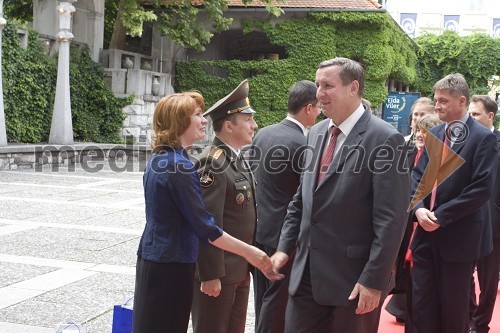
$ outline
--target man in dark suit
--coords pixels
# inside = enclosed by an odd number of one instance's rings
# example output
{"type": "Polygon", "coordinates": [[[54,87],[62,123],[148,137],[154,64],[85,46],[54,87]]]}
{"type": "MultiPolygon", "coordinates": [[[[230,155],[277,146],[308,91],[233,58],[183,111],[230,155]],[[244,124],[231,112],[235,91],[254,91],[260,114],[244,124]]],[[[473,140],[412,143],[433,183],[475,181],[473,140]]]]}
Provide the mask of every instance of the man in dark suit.
{"type": "Polygon", "coordinates": [[[412,275],[413,285],[412,319],[413,333],[456,333],[465,332],[469,329],[468,320],[470,281],[473,271],[474,261],[492,251],[492,241],[489,205],[496,169],[498,151],[496,137],[491,131],[478,123],[467,112],[469,97],[469,89],[464,77],[460,74],[450,74],[437,82],[433,87],[436,112],[441,120],[446,123],[434,127],[428,132],[425,149],[412,173],[412,191],[416,205],[413,211],[419,224],[416,228],[411,246],[413,265],[412,275]],[[432,172],[436,176],[428,177],[432,172]]]}
{"type": "MultiPolygon", "coordinates": [[[[493,251],[488,255],[479,259],[476,264],[478,280],[480,289],[479,302],[476,301],[476,297],[474,279],[472,279],[470,308],[469,310],[471,326],[470,333],[485,333],[489,332],[489,324],[492,318],[494,308],[497,295],[500,265],[500,170],[497,166],[497,172],[493,194],[490,200],[491,221],[493,234],[493,251]]],[[[500,131],[494,128],[493,124],[498,107],[494,100],[486,95],[472,95],[468,111],[471,116],[477,121],[493,132],[497,138],[497,143],[500,147],[500,131]]]]}
{"type": "Polygon", "coordinates": [[[403,153],[404,137],[395,128],[364,109],[361,102],[364,90],[364,71],[360,64],[348,58],[334,58],[320,64],[316,74],[317,96],[327,119],[312,127],[308,136],[308,145],[304,157],[304,168],[298,190],[289,206],[282,230],[277,251],[272,258],[276,268],[282,267],[296,248],[296,253],[291,272],[285,332],[290,333],[300,332],[377,333],[382,301],[391,287],[393,268],[404,230],[407,216],[406,210],[409,200],[405,193],[409,193],[409,180],[403,153]]]}
{"type": "MultiPolygon", "coordinates": [[[[211,117],[216,136],[212,146],[207,147],[202,153],[197,165],[205,203],[209,212],[214,216],[215,223],[227,233],[249,244],[253,243],[257,218],[255,202],[255,180],[242,156],[240,149],[251,142],[257,126],[253,118],[254,110],[250,107],[248,99],[248,83],[246,79],[238,87],[207,110],[203,115],[211,117]]],[[[244,333],[250,283],[249,265],[244,259],[232,253],[221,250],[208,243],[201,244],[197,265],[192,311],[193,333],[244,333]]]]}
{"type": "MultiPolygon", "coordinates": [[[[270,256],[276,252],[283,221],[289,204],[299,185],[301,170],[302,153],[306,145],[306,127],[312,126],[320,112],[320,106],[316,96],[316,85],[310,81],[304,80],[296,83],[290,88],[288,96],[288,116],[278,124],[271,125],[259,130],[253,142],[251,163],[258,183],[257,192],[257,207],[258,221],[256,233],[256,245],[262,249],[270,256]]],[[[285,324],[285,312],[288,295],[289,275],[292,263],[290,261],[281,271],[285,276],[284,280],[273,282],[269,281],[262,273],[256,271],[254,278],[254,300],[256,311],[256,332],[277,333],[283,333],[285,324]]]]}

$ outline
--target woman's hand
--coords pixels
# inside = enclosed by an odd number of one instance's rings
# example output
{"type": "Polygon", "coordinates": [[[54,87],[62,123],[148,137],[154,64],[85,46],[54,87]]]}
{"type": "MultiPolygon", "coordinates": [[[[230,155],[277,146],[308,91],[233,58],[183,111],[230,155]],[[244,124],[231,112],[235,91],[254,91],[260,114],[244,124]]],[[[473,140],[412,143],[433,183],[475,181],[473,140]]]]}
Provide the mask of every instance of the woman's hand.
{"type": "Polygon", "coordinates": [[[257,268],[271,281],[276,281],[284,279],[284,275],[279,273],[273,265],[273,263],[269,257],[261,250],[253,246],[249,246],[252,248],[249,252],[248,256],[245,256],[245,259],[251,264],[257,268]]]}

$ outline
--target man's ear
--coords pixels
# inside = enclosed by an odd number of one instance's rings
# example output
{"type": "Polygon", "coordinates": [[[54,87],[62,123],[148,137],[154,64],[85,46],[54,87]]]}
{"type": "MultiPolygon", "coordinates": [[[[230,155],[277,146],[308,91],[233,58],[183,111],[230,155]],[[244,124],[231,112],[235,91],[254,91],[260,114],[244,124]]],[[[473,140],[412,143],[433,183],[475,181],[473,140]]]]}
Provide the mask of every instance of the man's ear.
{"type": "Polygon", "coordinates": [[[496,115],[492,112],[490,112],[488,113],[488,117],[490,120],[494,120],[495,116],[496,115]]]}
{"type": "Polygon", "coordinates": [[[459,98],[459,102],[460,106],[465,105],[466,105],[466,102],[467,100],[465,96],[460,96],[459,98]]]}
{"type": "Polygon", "coordinates": [[[232,132],[232,124],[230,120],[224,120],[223,125],[223,129],[227,132],[229,133],[232,132]]]}
{"type": "Polygon", "coordinates": [[[359,82],[356,80],[355,80],[351,82],[351,95],[358,95],[359,87],[359,82]]]}

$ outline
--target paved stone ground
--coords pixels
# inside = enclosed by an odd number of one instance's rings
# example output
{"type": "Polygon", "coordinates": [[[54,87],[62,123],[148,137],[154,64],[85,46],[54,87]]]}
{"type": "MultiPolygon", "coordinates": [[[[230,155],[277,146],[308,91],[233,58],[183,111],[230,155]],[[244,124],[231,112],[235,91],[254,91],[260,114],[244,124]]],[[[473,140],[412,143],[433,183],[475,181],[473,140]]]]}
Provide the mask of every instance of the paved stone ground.
{"type": "MultiPolygon", "coordinates": [[[[75,171],[45,169],[41,171],[28,170],[0,171],[0,333],[53,333],[57,323],[70,321],[87,325],[87,333],[111,333],[113,305],[123,302],[134,291],[136,249],[145,223],[142,184],[142,170],[138,170],[138,166],[132,165],[127,172],[114,172],[105,166],[100,172],[88,172],[77,167],[75,171]]],[[[253,301],[250,301],[246,332],[253,332],[253,301]]]]}

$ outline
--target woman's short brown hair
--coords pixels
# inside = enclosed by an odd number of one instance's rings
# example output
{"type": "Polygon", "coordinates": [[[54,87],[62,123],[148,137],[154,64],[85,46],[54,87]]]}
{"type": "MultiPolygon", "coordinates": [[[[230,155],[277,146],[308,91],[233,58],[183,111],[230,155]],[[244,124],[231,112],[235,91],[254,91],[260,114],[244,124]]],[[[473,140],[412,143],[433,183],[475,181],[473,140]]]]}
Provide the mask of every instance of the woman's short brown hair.
{"type": "Polygon", "coordinates": [[[427,130],[437,125],[442,123],[442,122],[437,115],[433,114],[427,114],[418,120],[415,125],[415,130],[423,130],[421,129],[427,130]]]}
{"type": "Polygon", "coordinates": [[[197,92],[185,92],[181,93],[175,93],[162,98],[156,106],[153,117],[153,129],[152,146],[153,150],[157,150],[162,146],[180,147],[180,137],[189,127],[191,122],[190,118],[197,107],[201,107],[203,113],[204,108],[204,100],[201,94],[197,92]]]}

